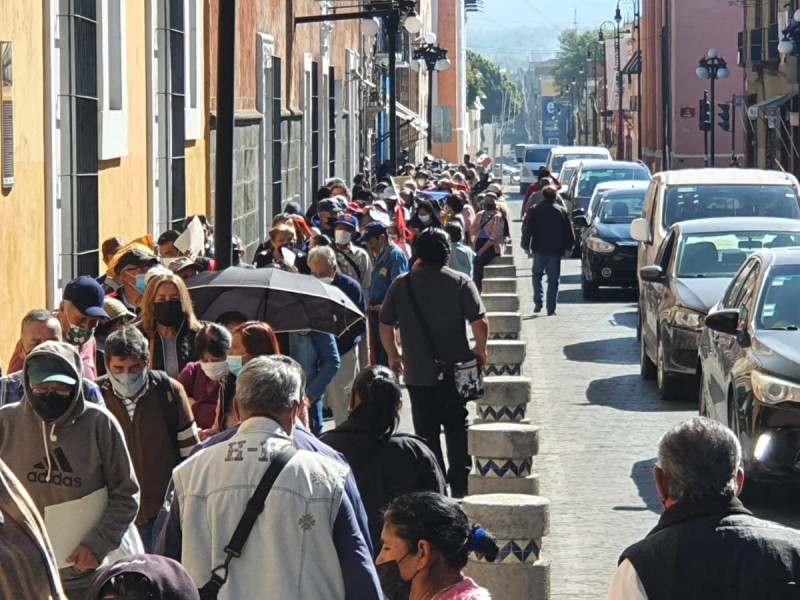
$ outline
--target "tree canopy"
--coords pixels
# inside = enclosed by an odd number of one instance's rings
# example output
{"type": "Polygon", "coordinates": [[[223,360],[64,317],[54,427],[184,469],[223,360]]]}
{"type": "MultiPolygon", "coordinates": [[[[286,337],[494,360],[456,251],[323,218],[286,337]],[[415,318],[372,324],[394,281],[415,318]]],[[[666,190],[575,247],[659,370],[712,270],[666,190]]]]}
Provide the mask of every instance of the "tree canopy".
{"type": "Polygon", "coordinates": [[[498,65],[476,52],[467,50],[467,104],[471,104],[480,96],[484,109],[481,120],[485,123],[490,123],[493,116],[500,116],[504,108],[506,116],[518,113],[522,107],[522,96],[517,86],[498,65]]]}
{"type": "Polygon", "coordinates": [[[553,72],[554,79],[556,86],[563,89],[570,85],[574,77],[579,77],[579,69],[583,65],[584,73],[588,73],[587,54],[589,50],[595,53],[602,52],[602,43],[598,43],[598,30],[580,31],[573,29],[563,31],[559,37],[559,50],[557,58],[558,62],[553,72]]]}

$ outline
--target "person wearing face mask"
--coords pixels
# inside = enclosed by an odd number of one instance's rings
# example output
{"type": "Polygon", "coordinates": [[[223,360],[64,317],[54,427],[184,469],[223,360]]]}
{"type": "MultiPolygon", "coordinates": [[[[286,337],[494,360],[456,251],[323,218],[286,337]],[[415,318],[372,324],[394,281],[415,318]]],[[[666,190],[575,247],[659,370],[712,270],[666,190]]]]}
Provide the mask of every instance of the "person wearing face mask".
{"type": "MultiPolygon", "coordinates": [[[[331,408],[336,425],[342,423],[347,417],[349,400],[348,396],[350,384],[360,368],[359,345],[366,332],[366,323],[362,320],[335,340],[340,359],[340,366],[335,376],[325,389],[325,400],[331,408]]],[[[358,281],[341,272],[337,265],[336,256],[330,247],[318,247],[309,253],[309,265],[315,277],[338,288],[365,314],[367,313],[366,295],[358,281]]]]}
{"type": "Polygon", "coordinates": [[[408,258],[398,246],[390,242],[388,236],[388,228],[380,222],[372,222],[367,225],[362,234],[361,239],[373,258],[373,275],[371,285],[368,292],[370,341],[374,358],[370,363],[388,366],[388,356],[380,340],[379,321],[380,308],[391,284],[399,275],[408,271],[409,267],[408,258]]]}
{"type": "Polygon", "coordinates": [[[349,392],[348,418],[333,429],[323,434],[321,440],[342,453],[352,468],[367,511],[371,538],[377,542],[380,538],[383,523],[382,510],[389,502],[400,495],[414,491],[433,491],[446,494],[446,483],[436,458],[422,439],[410,434],[398,433],[403,394],[395,374],[386,367],[376,366],[362,370],[351,382],[352,388],[349,392]]]}
{"type": "Polygon", "coordinates": [[[364,291],[369,290],[372,276],[372,262],[367,251],[353,243],[358,237],[359,222],[356,216],[346,213],[339,216],[335,223],[334,230],[334,248],[339,268],[343,273],[359,281],[364,291]]]}
{"type": "Polygon", "coordinates": [[[421,198],[417,201],[417,205],[415,213],[408,222],[408,226],[414,231],[416,235],[431,227],[442,228],[440,216],[441,209],[438,202],[429,200],[425,198],[421,198]]]}
{"type": "Polygon", "coordinates": [[[246,364],[255,357],[280,354],[281,350],[276,334],[272,327],[266,323],[258,321],[247,321],[235,329],[232,334],[231,345],[226,357],[226,362],[229,372],[220,381],[220,391],[218,397],[213,425],[209,429],[202,431],[201,435],[204,439],[234,427],[238,422],[234,409],[236,390],[236,381],[239,373],[246,364]]]}
{"type": "Polygon", "coordinates": [[[161,264],[159,258],[138,248],[133,248],[126,251],[118,260],[114,268],[116,280],[120,282],[121,286],[116,293],[116,298],[122,302],[129,311],[138,315],[146,285],[146,276],[148,271],[161,264]]]}
{"type": "Polygon", "coordinates": [[[269,233],[270,241],[269,248],[257,254],[254,264],[256,268],[278,268],[295,273],[307,273],[305,254],[296,247],[296,231],[289,218],[287,221],[273,226],[269,233]]]}
{"type": "MultiPolygon", "coordinates": [[[[24,394],[23,372],[24,358],[40,345],[48,341],[62,341],[62,331],[58,319],[49,311],[42,309],[36,309],[28,312],[22,320],[20,347],[24,352],[18,363],[14,362],[10,366],[19,366],[14,370],[10,370],[8,374],[0,379],[0,407],[9,404],[13,404],[21,401],[24,394]]],[[[84,378],[81,383],[86,401],[100,405],[104,404],[100,391],[94,382],[84,378]]],[[[106,299],[106,303],[110,300],[106,299]]]]}
{"type": "Polygon", "coordinates": [[[186,364],[198,359],[194,346],[196,333],[200,328],[200,323],[194,313],[193,305],[184,281],[178,276],[169,272],[155,274],[148,283],[142,301],[140,319],[135,323],[150,341],[151,368],[165,371],[173,378],[177,379],[186,364]]]}
{"type": "Polygon", "coordinates": [[[95,525],[75,522],[74,527],[87,527],[80,543],[70,550],[63,550],[54,556],[63,587],[71,600],[83,599],[89,587],[93,573],[110,552],[118,548],[139,507],[139,488],[123,434],[117,421],[106,409],[86,402],[79,382],[83,379],[83,363],[73,345],[47,340],[27,355],[23,368],[24,396],[21,403],[0,408],[0,458],[23,484],[45,522],[48,535],[55,549],[64,546],[64,523],[48,521],[48,507],[89,497],[104,505],[95,525]]]}
{"type": "Polygon", "coordinates": [[[220,389],[220,381],[230,372],[226,360],[227,354],[231,346],[232,337],[229,331],[221,325],[214,323],[209,323],[202,326],[195,337],[195,353],[201,358],[197,361],[188,363],[180,373],[179,381],[188,394],[195,420],[201,431],[201,439],[203,439],[202,430],[207,430],[213,426],[220,389]]]}
{"type": "Polygon", "coordinates": [[[149,352],[147,340],[136,327],[128,326],[111,334],[107,339],[105,356],[107,375],[97,381],[108,409],[119,422],[132,458],[134,469],[141,488],[141,503],[135,522],[146,551],[152,551],[153,526],[169,483],[172,471],[191,451],[199,441],[198,432],[186,394],[182,385],[163,372],[148,370],[149,352]]]}
{"type": "Polygon", "coordinates": [[[335,198],[327,198],[319,201],[317,208],[317,216],[311,220],[311,225],[318,227],[321,233],[333,239],[334,235],[334,229],[335,223],[338,217],[342,212],[342,206],[338,200],[339,196],[335,198]]]}
{"type": "Polygon", "coordinates": [[[58,310],[54,312],[60,323],[64,341],[74,346],[79,353],[83,361],[84,375],[89,381],[97,379],[96,358],[96,341],[94,337],[94,331],[101,319],[109,318],[104,306],[105,295],[100,285],[92,278],[88,276],[80,276],[70,281],[65,288],[62,301],[58,310]]]}
{"type": "Polygon", "coordinates": [[[469,230],[470,235],[475,239],[476,258],[474,264],[473,279],[480,292],[484,271],[484,267],[492,261],[495,257],[504,255],[505,243],[504,225],[505,220],[502,214],[497,208],[497,195],[491,191],[482,195],[482,210],[477,215],[469,230]]]}
{"type": "Polygon", "coordinates": [[[491,600],[490,592],[462,573],[471,552],[480,553],[485,561],[492,562],[497,558],[499,547],[494,537],[479,525],[470,526],[466,515],[457,503],[436,492],[413,492],[396,498],[386,507],[382,532],[382,547],[376,561],[382,589],[387,600],[491,600]]]}

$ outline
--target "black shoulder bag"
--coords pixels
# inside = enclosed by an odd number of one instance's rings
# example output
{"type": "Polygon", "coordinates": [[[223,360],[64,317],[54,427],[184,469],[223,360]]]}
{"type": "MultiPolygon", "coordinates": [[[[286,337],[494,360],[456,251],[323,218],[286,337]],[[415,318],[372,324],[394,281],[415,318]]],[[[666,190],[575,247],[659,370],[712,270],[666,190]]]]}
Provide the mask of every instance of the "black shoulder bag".
{"type": "Polygon", "coordinates": [[[216,600],[219,591],[227,580],[230,563],[232,559],[240,557],[245,543],[259,515],[263,512],[268,495],[281,471],[297,452],[293,446],[288,445],[275,454],[251,497],[248,501],[244,512],[230,540],[224,550],[227,556],[223,564],[212,569],[210,579],[199,591],[201,600],[216,600]]]}
{"type": "Polygon", "coordinates": [[[434,362],[437,368],[437,380],[453,387],[465,403],[483,397],[484,393],[483,377],[477,358],[462,363],[452,363],[436,357],[438,353],[433,339],[416,298],[411,282],[411,272],[405,276],[405,285],[414,313],[420,324],[426,340],[434,355],[434,362]]]}

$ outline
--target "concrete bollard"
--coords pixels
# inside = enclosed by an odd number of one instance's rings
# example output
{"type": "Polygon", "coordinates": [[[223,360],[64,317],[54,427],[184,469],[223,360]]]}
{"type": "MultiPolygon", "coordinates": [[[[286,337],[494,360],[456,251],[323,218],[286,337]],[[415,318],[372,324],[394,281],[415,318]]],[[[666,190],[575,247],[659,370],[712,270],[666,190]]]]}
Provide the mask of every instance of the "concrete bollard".
{"type": "Polygon", "coordinates": [[[481,296],[485,307],[488,313],[497,312],[515,312],[519,311],[520,305],[519,297],[515,294],[497,294],[483,293],[481,296]]]}
{"type": "Polygon", "coordinates": [[[497,539],[500,550],[496,561],[491,563],[474,553],[470,553],[465,573],[490,592],[494,600],[548,600],[550,596],[550,563],[541,553],[543,537],[549,534],[549,500],[542,497],[511,494],[490,494],[466,497],[461,504],[470,524],[479,524],[491,532],[497,539]]]}
{"type": "Polygon", "coordinates": [[[495,257],[491,263],[491,265],[514,265],[514,256],[506,250],[506,254],[502,256],[495,257]]]}
{"type": "Polygon", "coordinates": [[[475,471],[469,475],[468,486],[469,494],[506,493],[537,495],[539,490],[539,475],[533,472],[533,456],[538,454],[540,429],[535,426],[518,423],[491,423],[470,426],[468,433],[468,450],[474,461],[475,471]]]}
{"type": "Polygon", "coordinates": [[[516,268],[513,264],[509,265],[496,265],[493,263],[488,265],[484,269],[484,279],[493,278],[516,278],[516,268]]]}
{"type": "Polygon", "coordinates": [[[501,422],[526,423],[530,421],[526,417],[527,406],[530,399],[531,389],[531,379],[527,377],[515,376],[490,376],[484,378],[485,395],[476,401],[476,407],[477,417],[473,423],[478,424],[501,422]]]}
{"type": "Polygon", "coordinates": [[[488,363],[485,370],[485,374],[490,376],[495,375],[521,375],[521,368],[526,356],[526,343],[523,341],[507,340],[489,340],[487,344],[488,363]]]}
{"type": "Polygon", "coordinates": [[[522,325],[521,316],[520,312],[497,312],[489,311],[487,314],[489,325],[489,339],[496,340],[519,340],[522,325]]]}
{"type": "Polygon", "coordinates": [[[493,279],[484,279],[482,283],[482,293],[491,294],[516,294],[517,288],[517,280],[514,278],[495,278],[493,279]]]}

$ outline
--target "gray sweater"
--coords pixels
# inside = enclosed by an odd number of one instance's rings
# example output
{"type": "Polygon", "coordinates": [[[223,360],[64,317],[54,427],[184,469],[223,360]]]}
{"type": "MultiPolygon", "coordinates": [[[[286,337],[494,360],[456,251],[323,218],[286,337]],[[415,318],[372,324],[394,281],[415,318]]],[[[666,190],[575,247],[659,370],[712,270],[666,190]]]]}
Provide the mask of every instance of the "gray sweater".
{"type": "MultiPolygon", "coordinates": [[[[28,355],[23,370],[25,394],[19,404],[6,406],[0,409],[0,457],[23,484],[42,515],[45,507],[82,498],[104,487],[108,490],[108,504],[96,528],[85,537],[82,543],[93,551],[99,562],[119,546],[123,535],[136,516],[139,504],[139,488],[120,427],[112,415],[103,408],[84,402],[82,387],[78,386],[69,408],[62,416],[52,421],[44,421],[34,409],[29,400],[31,392],[27,375],[28,361],[37,356],[45,356],[65,362],[77,380],[82,380],[83,368],[80,356],[70,345],[57,342],[45,342],[28,355]]],[[[79,573],[70,566],[58,572],[66,590],[87,588],[94,572],[79,573]]],[[[57,562],[67,558],[58,556],[57,562]]]]}

